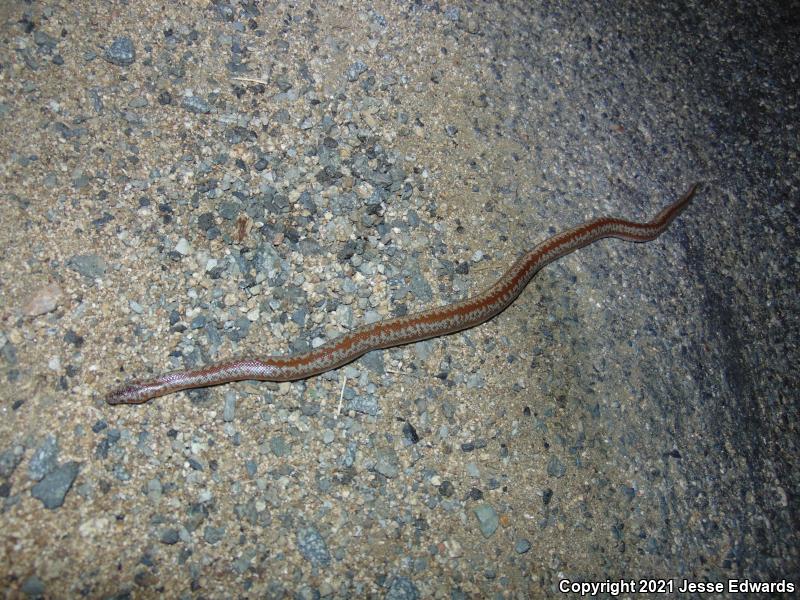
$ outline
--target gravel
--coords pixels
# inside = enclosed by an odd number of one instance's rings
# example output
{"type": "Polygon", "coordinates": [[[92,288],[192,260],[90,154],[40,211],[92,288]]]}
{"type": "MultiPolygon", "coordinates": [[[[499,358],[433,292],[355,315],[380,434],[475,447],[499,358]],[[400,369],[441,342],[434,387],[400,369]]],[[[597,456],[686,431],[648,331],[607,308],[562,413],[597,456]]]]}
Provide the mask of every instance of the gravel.
{"type": "Polygon", "coordinates": [[[426,2],[336,6],[325,3],[215,3],[195,9],[146,1],[128,5],[16,3],[6,12],[0,54],[4,79],[0,222],[3,316],[0,326],[0,390],[6,410],[0,429],[0,527],[15,549],[5,582],[11,596],[45,597],[63,590],[108,597],[560,597],[559,582],[630,579],[649,574],[693,581],[780,580],[798,571],[796,514],[797,462],[796,124],[797,24],[779,2],[755,5],[619,3],[541,6],[528,2],[442,4],[426,2]],[[463,299],[496,279],[521,251],[582,220],[609,213],[644,220],[696,179],[703,182],[696,200],[657,241],[641,245],[605,240],[544,268],[509,310],[474,330],[368,355],[335,371],[295,383],[243,382],[164,397],[144,405],[108,407],[105,390],[129,379],[231,358],[307,351],[360,325],[463,299]]]}

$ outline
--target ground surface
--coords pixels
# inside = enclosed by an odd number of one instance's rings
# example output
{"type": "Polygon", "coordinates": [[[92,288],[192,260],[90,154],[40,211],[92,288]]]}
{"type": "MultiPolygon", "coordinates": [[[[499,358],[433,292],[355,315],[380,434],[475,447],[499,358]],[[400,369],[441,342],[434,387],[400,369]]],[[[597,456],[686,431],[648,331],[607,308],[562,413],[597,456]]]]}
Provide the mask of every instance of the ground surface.
{"type": "Polygon", "coordinates": [[[7,596],[76,597],[558,597],[560,581],[632,580],[791,582],[798,581],[798,63],[797,6],[648,3],[541,3],[524,1],[472,6],[419,2],[266,3],[142,2],[4,3],[0,11],[0,249],[0,570],[7,596]],[[520,252],[558,230],[606,213],[645,220],[699,179],[703,183],[695,203],[652,244],[601,241],[546,268],[505,314],[467,333],[373,354],[332,373],[295,384],[241,383],[166,397],[138,407],[106,405],[103,394],[123,380],[233,356],[301,351],[361,323],[459,299],[493,281],[520,252]]]}

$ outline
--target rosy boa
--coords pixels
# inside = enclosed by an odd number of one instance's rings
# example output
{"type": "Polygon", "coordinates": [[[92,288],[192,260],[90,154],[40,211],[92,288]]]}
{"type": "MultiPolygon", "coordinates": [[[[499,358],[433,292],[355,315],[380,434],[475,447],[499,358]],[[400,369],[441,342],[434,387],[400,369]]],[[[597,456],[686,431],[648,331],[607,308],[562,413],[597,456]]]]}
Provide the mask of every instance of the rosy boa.
{"type": "Polygon", "coordinates": [[[659,212],[651,221],[642,223],[611,217],[603,217],[588,221],[551,237],[519,257],[491,287],[468,299],[443,306],[429,309],[407,316],[392,318],[359,327],[312,350],[288,356],[270,356],[263,359],[251,358],[234,359],[198,368],[175,371],[149,379],[131,382],[109,393],[105,400],[110,404],[138,404],[154,398],[186,389],[211,386],[240,380],[283,381],[301,380],[342,366],[373,350],[393,347],[462,331],[484,323],[510,306],[538,271],[548,264],[580,248],[606,237],[614,237],[633,242],[646,242],[657,238],[689,203],[697,188],[696,182],[682,197],[659,212]]]}

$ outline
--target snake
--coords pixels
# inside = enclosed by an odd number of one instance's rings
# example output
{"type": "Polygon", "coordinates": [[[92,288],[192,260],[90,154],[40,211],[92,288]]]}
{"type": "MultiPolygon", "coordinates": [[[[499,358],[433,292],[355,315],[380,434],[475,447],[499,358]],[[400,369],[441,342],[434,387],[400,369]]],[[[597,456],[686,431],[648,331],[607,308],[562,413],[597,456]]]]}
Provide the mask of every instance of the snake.
{"type": "Polygon", "coordinates": [[[141,404],[151,399],[184,390],[218,385],[243,380],[282,382],[302,380],[343,366],[371,351],[395,347],[459,332],[481,325],[507,309],[518,297],[538,271],[554,261],[600,239],[611,237],[631,242],[649,242],[660,236],[689,203],[699,186],[694,182],[683,196],[664,208],[650,221],[638,222],[607,216],[587,221],[550,237],[520,256],[492,286],[466,299],[415,313],[386,319],[360,326],[313,349],[285,356],[270,356],[263,358],[237,358],[204,366],[174,371],[151,378],[129,382],[110,392],[105,398],[108,405],[141,404]]]}

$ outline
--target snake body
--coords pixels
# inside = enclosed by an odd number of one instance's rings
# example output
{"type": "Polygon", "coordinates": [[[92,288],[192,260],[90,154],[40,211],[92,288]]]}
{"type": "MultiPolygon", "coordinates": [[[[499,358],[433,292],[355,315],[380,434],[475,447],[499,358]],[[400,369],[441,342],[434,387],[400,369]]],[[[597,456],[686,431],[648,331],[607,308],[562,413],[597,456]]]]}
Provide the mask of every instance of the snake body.
{"type": "Polygon", "coordinates": [[[249,358],[235,359],[197,368],[175,371],[149,379],[131,382],[109,393],[105,400],[110,404],[139,404],[154,398],[186,389],[212,386],[242,380],[257,380],[278,382],[300,380],[340,367],[373,350],[390,348],[465,330],[486,322],[510,306],[538,271],[548,264],[580,248],[606,237],[613,237],[633,242],[646,242],[657,238],[687,205],[696,191],[698,184],[693,184],[683,196],[659,212],[651,221],[642,223],[610,217],[603,217],[588,221],[550,237],[519,257],[491,287],[470,298],[440,307],[431,308],[411,315],[392,318],[361,326],[312,350],[287,356],[271,356],[263,359],[249,358]]]}

